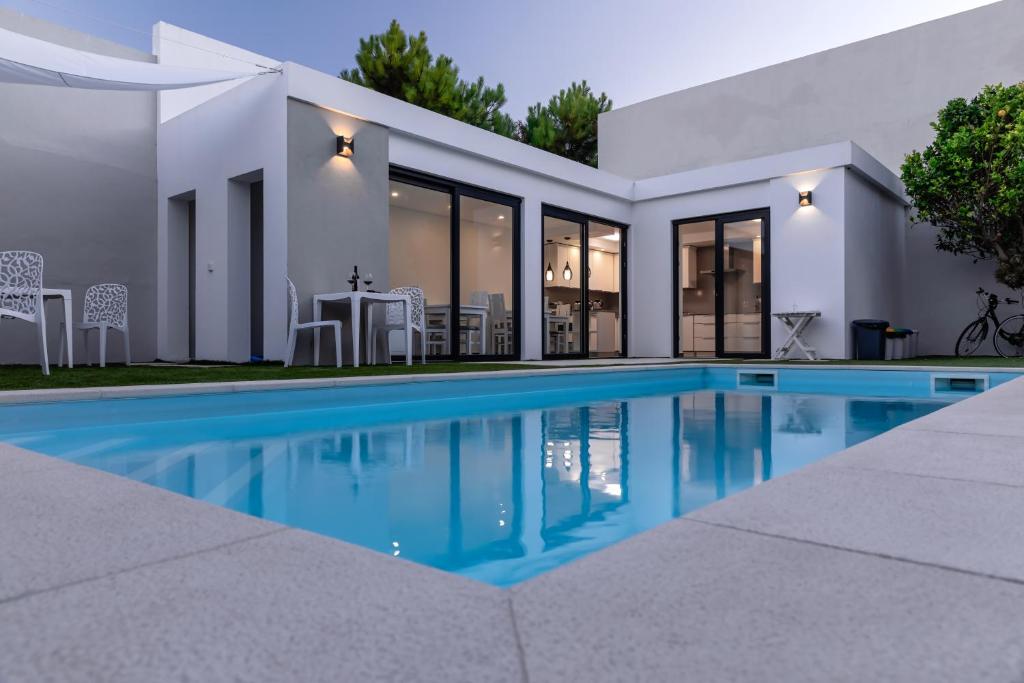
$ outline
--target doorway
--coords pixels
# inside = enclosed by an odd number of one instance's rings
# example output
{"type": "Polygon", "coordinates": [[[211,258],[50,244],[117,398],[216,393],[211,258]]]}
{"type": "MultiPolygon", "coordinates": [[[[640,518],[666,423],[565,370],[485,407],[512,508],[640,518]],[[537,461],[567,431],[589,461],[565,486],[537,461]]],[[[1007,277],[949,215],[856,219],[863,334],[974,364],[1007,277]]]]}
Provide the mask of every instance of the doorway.
{"type": "Polygon", "coordinates": [[[676,357],[760,358],[769,356],[770,334],[769,209],[749,211],[675,221],[673,226],[675,338],[674,348],[676,357]]]}
{"type": "Polygon", "coordinates": [[[565,209],[545,205],[543,209],[542,276],[542,351],[544,359],[553,359],[625,356],[627,340],[626,275],[626,226],[565,209]]]}

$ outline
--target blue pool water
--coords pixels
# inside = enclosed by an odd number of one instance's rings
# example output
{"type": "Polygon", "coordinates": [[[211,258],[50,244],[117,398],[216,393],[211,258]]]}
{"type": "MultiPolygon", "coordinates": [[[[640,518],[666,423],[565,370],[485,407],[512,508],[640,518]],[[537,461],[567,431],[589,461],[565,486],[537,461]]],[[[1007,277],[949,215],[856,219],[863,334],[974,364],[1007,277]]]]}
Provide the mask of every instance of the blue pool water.
{"type": "MultiPolygon", "coordinates": [[[[738,386],[735,370],[711,368],[431,382],[338,389],[301,390],[20,406],[0,409],[0,439],[253,515],[349,541],[387,554],[503,586],[511,585],[811,462],[939,408],[956,397],[934,395],[926,372],[779,371],[777,391],[738,386]]],[[[993,373],[992,385],[1005,380],[993,373]]]]}

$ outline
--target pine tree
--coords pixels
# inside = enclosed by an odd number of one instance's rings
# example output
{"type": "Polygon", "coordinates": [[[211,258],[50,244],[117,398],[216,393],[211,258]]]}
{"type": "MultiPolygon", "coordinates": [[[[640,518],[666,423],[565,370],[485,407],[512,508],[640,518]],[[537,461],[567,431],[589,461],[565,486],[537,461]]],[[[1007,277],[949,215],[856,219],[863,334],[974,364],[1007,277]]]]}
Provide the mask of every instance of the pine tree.
{"type": "Polygon", "coordinates": [[[482,76],[472,83],[462,80],[451,58],[443,54],[434,59],[428,47],[426,34],[422,31],[416,36],[406,34],[394,19],[385,33],[360,39],[360,46],[355,58],[356,68],[342,71],[339,75],[343,79],[490,131],[509,137],[514,136],[515,126],[511,117],[501,111],[506,101],[503,85],[499,83],[493,88],[486,85],[482,76]]]}
{"type": "Polygon", "coordinates": [[[548,151],[591,166],[597,166],[598,147],[597,126],[599,114],[611,110],[612,102],[603,92],[596,98],[585,80],[578,84],[574,82],[551,98],[546,106],[539,102],[529,108],[526,120],[517,124],[517,136],[521,141],[548,151]]]}

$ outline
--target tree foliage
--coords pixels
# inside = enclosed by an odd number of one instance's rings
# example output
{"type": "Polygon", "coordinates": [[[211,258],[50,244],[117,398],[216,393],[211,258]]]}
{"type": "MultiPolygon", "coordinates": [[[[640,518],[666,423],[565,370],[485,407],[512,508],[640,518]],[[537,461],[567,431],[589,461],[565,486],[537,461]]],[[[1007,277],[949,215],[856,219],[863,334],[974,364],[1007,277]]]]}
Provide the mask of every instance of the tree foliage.
{"type": "Polygon", "coordinates": [[[962,98],[953,99],[941,110],[932,126],[936,133],[935,140],[922,152],[915,151],[907,156],[902,167],[902,178],[919,220],[935,224],[939,229],[936,246],[940,250],[969,255],[978,260],[993,260],[997,263],[996,279],[1012,289],[1024,289],[1024,83],[1009,86],[989,85],[970,101],[962,98]]]}
{"type": "Polygon", "coordinates": [[[599,97],[594,94],[584,79],[579,83],[574,82],[551,98],[545,106],[539,102],[529,108],[526,120],[517,124],[517,135],[521,141],[559,155],[593,166],[597,166],[598,147],[597,124],[599,114],[611,110],[613,104],[603,91],[599,97]]]}
{"type": "Polygon", "coordinates": [[[507,101],[503,85],[487,86],[482,76],[475,81],[465,81],[459,77],[459,70],[450,57],[442,54],[434,58],[428,47],[426,34],[422,31],[416,36],[406,34],[397,21],[393,20],[386,32],[360,40],[360,46],[355,58],[356,68],[340,72],[340,78],[510,138],[516,129],[512,118],[500,110],[507,101]]]}

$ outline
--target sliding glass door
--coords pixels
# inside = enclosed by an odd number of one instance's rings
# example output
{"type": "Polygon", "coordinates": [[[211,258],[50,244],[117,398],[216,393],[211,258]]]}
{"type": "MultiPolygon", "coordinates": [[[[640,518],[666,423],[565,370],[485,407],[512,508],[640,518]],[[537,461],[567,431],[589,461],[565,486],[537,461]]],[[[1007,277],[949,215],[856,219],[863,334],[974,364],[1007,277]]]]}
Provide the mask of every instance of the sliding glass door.
{"type": "Polygon", "coordinates": [[[696,357],[765,357],[769,355],[769,270],[768,265],[769,217],[767,209],[712,217],[677,221],[673,225],[673,250],[675,257],[675,352],[677,356],[696,357]]]}
{"type": "Polygon", "coordinates": [[[454,182],[393,168],[390,187],[389,287],[412,286],[423,288],[425,300],[425,331],[428,357],[436,359],[514,359],[519,357],[519,251],[520,199],[454,182]]]}
{"type": "Polygon", "coordinates": [[[543,209],[542,284],[542,349],[544,358],[616,357],[626,354],[626,317],[624,277],[625,261],[625,226],[546,205],[543,209]]]}

